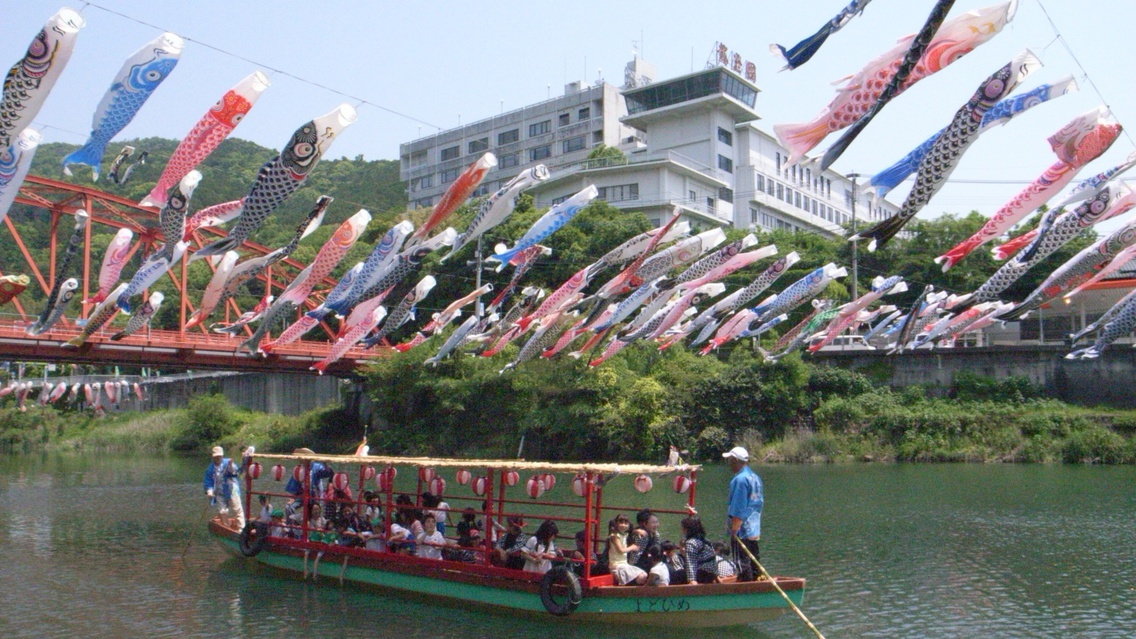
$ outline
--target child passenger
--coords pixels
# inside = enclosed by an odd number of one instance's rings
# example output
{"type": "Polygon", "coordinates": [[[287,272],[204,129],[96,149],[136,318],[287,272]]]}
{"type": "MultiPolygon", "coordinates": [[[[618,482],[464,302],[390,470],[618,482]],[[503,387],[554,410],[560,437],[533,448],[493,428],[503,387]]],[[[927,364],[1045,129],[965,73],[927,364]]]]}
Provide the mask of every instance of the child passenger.
{"type": "Polygon", "coordinates": [[[638,546],[626,544],[631,522],[626,515],[620,514],[609,522],[609,535],[608,542],[609,568],[617,585],[642,585],[646,583],[648,575],[646,571],[628,563],[627,554],[629,550],[638,551],[638,546]]]}
{"type": "Polygon", "coordinates": [[[556,523],[551,520],[545,520],[532,537],[527,540],[521,552],[525,559],[524,570],[530,572],[534,572],[542,574],[548,572],[552,566],[551,559],[557,559],[560,555],[555,546],[555,538],[559,531],[556,523]]]}
{"type": "Polygon", "coordinates": [[[649,586],[670,586],[670,573],[667,564],[664,560],[663,553],[659,546],[650,546],[643,554],[643,559],[649,566],[647,584],[649,586]]]}
{"type": "Polygon", "coordinates": [[[417,539],[418,543],[417,556],[430,559],[442,560],[442,547],[446,543],[445,538],[437,528],[435,515],[431,512],[428,512],[423,519],[423,532],[418,535],[417,539]]]}

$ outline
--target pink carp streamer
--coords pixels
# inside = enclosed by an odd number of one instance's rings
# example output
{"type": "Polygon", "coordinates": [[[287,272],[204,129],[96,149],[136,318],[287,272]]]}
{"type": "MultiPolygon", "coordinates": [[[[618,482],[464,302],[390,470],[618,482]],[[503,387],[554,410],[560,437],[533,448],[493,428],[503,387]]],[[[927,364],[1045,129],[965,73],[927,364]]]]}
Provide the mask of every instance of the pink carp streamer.
{"type": "Polygon", "coordinates": [[[181,142],[171,157],[155,186],[139,205],[161,207],[168,198],[168,189],[178,182],[210,154],[235,128],[251,109],[261,94],[271,83],[263,73],[258,71],[249,75],[224,94],[218,102],[206,112],[181,142]]]}
{"type": "Polygon", "coordinates": [[[133,232],[127,228],[121,228],[109,244],[105,253],[99,276],[99,289],[90,299],[83,300],[83,304],[97,304],[106,299],[111,290],[120,278],[121,272],[132,254],[131,244],[133,237],[133,232]]]}
{"type": "MultiPolygon", "coordinates": [[[[836,98],[811,121],[804,123],[775,125],[774,131],[782,145],[790,151],[789,163],[793,165],[831,133],[852,125],[871,109],[900,67],[914,37],[907,36],[856,74],[844,78],[836,98]]],[[[1016,0],[1012,0],[983,9],[973,10],[943,24],[908,77],[894,95],[898,95],[920,80],[941,70],[998,34],[1012,18],[1016,8],[1016,0]]]]}
{"type": "Polygon", "coordinates": [[[1068,184],[1082,167],[1105,152],[1115,141],[1123,129],[1118,123],[1104,120],[1108,112],[1103,107],[1078,117],[1049,139],[1050,145],[1060,159],[1010,201],[997,211],[978,232],[935,259],[936,263],[942,264],[943,273],[947,271],[978,247],[1000,236],[1055,195],[1068,184]]]}

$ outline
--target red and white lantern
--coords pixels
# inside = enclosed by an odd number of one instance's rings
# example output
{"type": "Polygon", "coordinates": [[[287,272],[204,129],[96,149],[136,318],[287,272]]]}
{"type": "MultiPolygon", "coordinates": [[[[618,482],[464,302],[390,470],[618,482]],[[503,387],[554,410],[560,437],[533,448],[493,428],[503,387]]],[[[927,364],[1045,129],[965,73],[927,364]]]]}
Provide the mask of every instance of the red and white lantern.
{"type": "Polygon", "coordinates": [[[546,473],[540,476],[544,483],[547,490],[552,490],[556,482],[556,476],[550,473],[546,473]]]}
{"type": "Polygon", "coordinates": [[[248,477],[254,480],[258,479],[260,477],[262,468],[260,463],[256,462],[252,462],[248,467],[246,472],[247,472],[248,477]]]}
{"type": "Polygon", "coordinates": [[[634,479],[634,485],[637,491],[644,493],[650,491],[653,486],[653,481],[648,475],[640,474],[634,479]]]}
{"type": "Polygon", "coordinates": [[[531,498],[536,499],[545,493],[546,487],[542,476],[536,475],[529,479],[526,484],[526,492],[531,498]]]}
{"type": "Polygon", "coordinates": [[[346,473],[342,472],[339,472],[334,474],[332,482],[334,488],[340,491],[347,491],[350,485],[350,479],[346,473]]]}
{"type": "Polygon", "coordinates": [[[676,493],[683,494],[688,492],[692,484],[691,479],[685,475],[677,475],[673,480],[673,488],[676,493]]]}
{"type": "Polygon", "coordinates": [[[484,496],[488,490],[489,486],[489,481],[487,477],[477,477],[472,480],[472,488],[474,493],[479,496],[484,496]]]}
{"type": "Polygon", "coordinates": [[[428,484],[433,480],[436,474],[433,468],[423,467],[419,469],[419,478],[423,483],[428,484]]]}
{"type": "Polygon", "coordinates": [[[459,485],[468,485],[472,479],[472,475],[470,471],[466,469],[459,469],[456,473],[456,480],[459,485]]]}
{"type": "Polygon", "coordinates": [[[586,487],[586,476],[583,474],[577,474],[572,481],[572,490],[577,496],[582,497],[585,495],[586,487]]]}
{"type": "Polygon", "coordinates": [[[307,473],[305,466],[301,464],[296,466],[293,470],[292,477],[297,481],[301,483],[305,481],[307,473]]]}
{"type": "Polygon", "coordinates": [[[516,486],[519,481],[519,473],[514,470],[510,470],[503,473],[502,477],[505,484],[511,487],[516,486]]]}
{"type": "Polygon", "coordinates": [[[392,489],[394,479],[398,473],[394,467],[388,467],[376,475],[376,484],[379,491],[385,493],[392,489]]]}
{"type": "Polygon", "coordinates": [[[436,496],[440,496],[444,494],[446,487],[446,483],[445,479],[439,476],[435,476],[429,483],[429,491],[436,496]]]}
{"type": "Polygon", "coordinates": [[[376,470],[374,466],[366,465],[361,468],[361,477],[363,481],[369,481],[373,479],[376,475],[376,470]]]}
{"type": "Polygon", "coordinates": [[[282,465],[278,464],[273,466],[272,471],[272,478],[278,482],[283,480],[286,475],[286,468],[282,465]]]}

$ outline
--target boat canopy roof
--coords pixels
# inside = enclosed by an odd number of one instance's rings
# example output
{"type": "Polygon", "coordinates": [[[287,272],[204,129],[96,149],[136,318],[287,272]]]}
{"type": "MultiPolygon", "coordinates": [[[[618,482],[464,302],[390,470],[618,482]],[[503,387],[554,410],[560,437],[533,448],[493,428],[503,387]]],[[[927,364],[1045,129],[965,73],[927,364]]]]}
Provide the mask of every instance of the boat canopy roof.
{"type": "Polygon", "coordinates": [[[591,463],[581,462],[550,462],[497,459],[459,459],[455,458],[337,455],[296,452],[289,454],[261,453],[259,451],[254,454],[254,458],[305,461],[316,461],[346,464],[403,465],[425,467],[475,468],[492,468],[506,470],[525,470],[570,473],[591,472],[605,474],[617,473],[650,474],[697,471],[702,467],[698,465],[685,465],[673,466],[642,464],[591,463]]]}

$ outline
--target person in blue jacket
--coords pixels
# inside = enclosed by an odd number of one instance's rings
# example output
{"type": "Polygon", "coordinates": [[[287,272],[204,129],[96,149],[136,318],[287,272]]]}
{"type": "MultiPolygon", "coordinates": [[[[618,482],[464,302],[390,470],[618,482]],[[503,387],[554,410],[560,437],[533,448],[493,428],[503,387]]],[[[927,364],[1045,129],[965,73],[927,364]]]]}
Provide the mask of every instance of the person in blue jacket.
{"type": "Polygon", "coordinates": [[[738,446],[723,454],[734,475],[730,482],[727,511],[727,528],[730,535],[733,558],[741,570],[741,581],[751,581],[755,579],[759,569],[751,561],[749,556],[738,545],[739,540],[754,558],[760,560],[759,544],[761,515],[763,507],[763,487],[760,477],[748,466],[749,458],[748,451],[743,447],[738,446]]]}
{"type": "Polygon", "coordinates": [[[224,451],[222,447],[216,445],[212,450],[212,461],[205,471],[203,484],[206,496],[210,498],[210,503],[217,508],[220,520],[231,527],[235,522],[237,529],[243,529],[245,520],[239,484],[239,477],[241,469],[228,458],[224,457],[224,451]]]}

